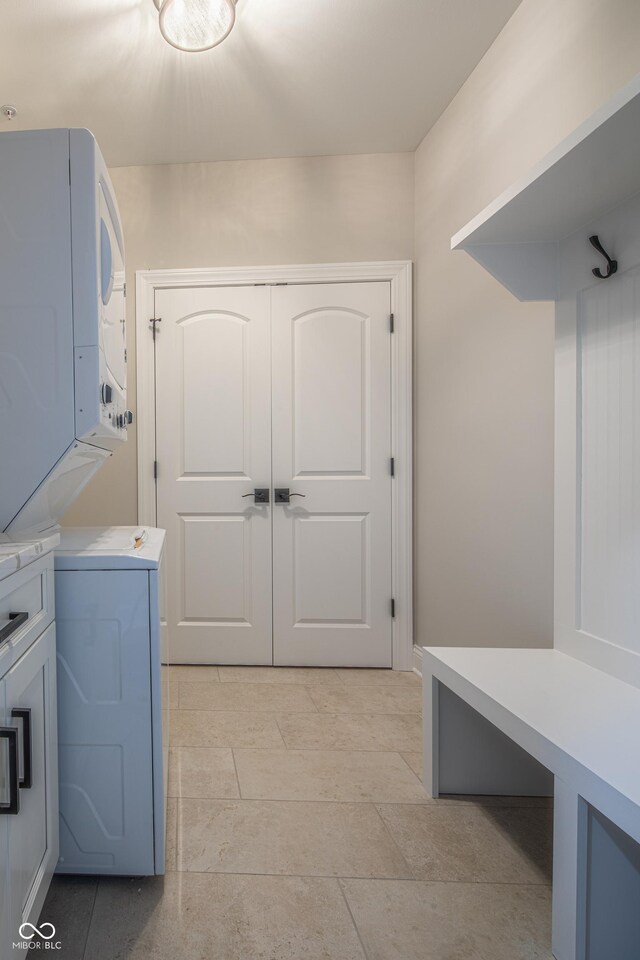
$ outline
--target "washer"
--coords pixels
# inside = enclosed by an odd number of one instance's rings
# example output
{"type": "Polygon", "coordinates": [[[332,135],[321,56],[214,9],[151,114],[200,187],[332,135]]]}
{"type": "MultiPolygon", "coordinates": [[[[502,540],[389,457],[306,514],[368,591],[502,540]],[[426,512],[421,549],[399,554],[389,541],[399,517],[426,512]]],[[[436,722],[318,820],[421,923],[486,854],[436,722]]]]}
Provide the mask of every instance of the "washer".
{"type": "Polygon", "coordinates": [[[62,528],[60,546],[55,555],[55,585],[57,640],[60,825],[60,856],[56,872],[83,874],[148,875],[165,873],[165,836],[168,753],[168,684],[161,674],[166,657],[166,623],[163,613],[163,565],[164,531],[155,528],[113,527],[105,528],[62,528]]]}

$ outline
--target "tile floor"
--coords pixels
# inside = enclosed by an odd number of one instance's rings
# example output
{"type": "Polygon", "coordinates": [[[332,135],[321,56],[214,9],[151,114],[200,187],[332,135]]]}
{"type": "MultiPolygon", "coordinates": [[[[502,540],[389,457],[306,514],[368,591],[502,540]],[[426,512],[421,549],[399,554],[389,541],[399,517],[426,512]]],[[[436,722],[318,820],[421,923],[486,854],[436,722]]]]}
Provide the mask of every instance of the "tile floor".
{"type": "Polygon", "coordinates": [[[551,806],[547,801],[502,798],[430,800],[421,786],[420,680],[414,675],[387,671],[232,667],[170,667],[173,702],[168,811],[168,858],[165,878],[55,878],[41,917],[57,926],[61,960],[333,960],[550,960],[550,917],[551,806]]]}

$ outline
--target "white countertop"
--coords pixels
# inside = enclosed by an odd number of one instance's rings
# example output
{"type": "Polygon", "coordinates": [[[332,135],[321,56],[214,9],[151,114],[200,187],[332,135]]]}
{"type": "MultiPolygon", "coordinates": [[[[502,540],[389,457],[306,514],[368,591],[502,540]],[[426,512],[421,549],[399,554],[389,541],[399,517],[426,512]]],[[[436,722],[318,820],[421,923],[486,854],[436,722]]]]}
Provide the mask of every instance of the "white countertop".
{"type": "Polygon", "coordinates": [[[110,527],[62,527],[59,547],[55,553],[55,570],[156,569],[160,566],[166,531],[157,528],[142,526],[114,526],[110,527]]]}
{"type": "Polygon", "coordinates": [[[14,535],[8,534],[0,534],[0,580],[4,579],[35,560],[39,557],[51,552],[60,543],[60,536],[57,531],[43,536],[31,538],[21,538],[19,534],[14,535]]]}

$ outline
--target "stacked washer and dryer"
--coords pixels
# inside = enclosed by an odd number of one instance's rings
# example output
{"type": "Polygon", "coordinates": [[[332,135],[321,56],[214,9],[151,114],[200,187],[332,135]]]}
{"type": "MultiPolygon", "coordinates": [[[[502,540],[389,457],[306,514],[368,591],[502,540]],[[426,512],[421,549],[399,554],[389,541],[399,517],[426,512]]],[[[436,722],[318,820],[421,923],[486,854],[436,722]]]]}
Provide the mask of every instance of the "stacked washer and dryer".
{"type": "MultiPolygon", "coordinates": [[[[0,133],[0,528],[11,541],[48,536],[94,473],[125,440],[132,417],[126,406],[125,273],[122,231],[114,191],[96,141],[88,131],[62,129],[0,133]]],[[[161,622],[163,530],[116,527],[104,529],[63,528],[55,558],[60,814],[60,872],[108,874],[151,874],[164,872],[165,808],[168,739],[166,689],[161,680],[164,635],[161,622]]]]}

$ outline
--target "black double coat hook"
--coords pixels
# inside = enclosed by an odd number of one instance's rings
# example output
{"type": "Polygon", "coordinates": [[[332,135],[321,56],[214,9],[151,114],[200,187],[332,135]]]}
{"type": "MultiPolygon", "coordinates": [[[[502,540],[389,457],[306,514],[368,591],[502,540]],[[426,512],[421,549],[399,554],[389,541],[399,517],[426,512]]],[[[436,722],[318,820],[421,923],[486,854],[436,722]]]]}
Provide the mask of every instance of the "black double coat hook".
{"type": "Polygon", "coordinates": [[[607,263],[606,271],[603,273],[600,268],[593,268],[592,272],[594,276],[600,279],[607,279],[617,272],[618,268],[618,260],[612,259],[604,249],[597,235],[589,236],[589,241],[594,248],[604,257],[607,263]]]}

